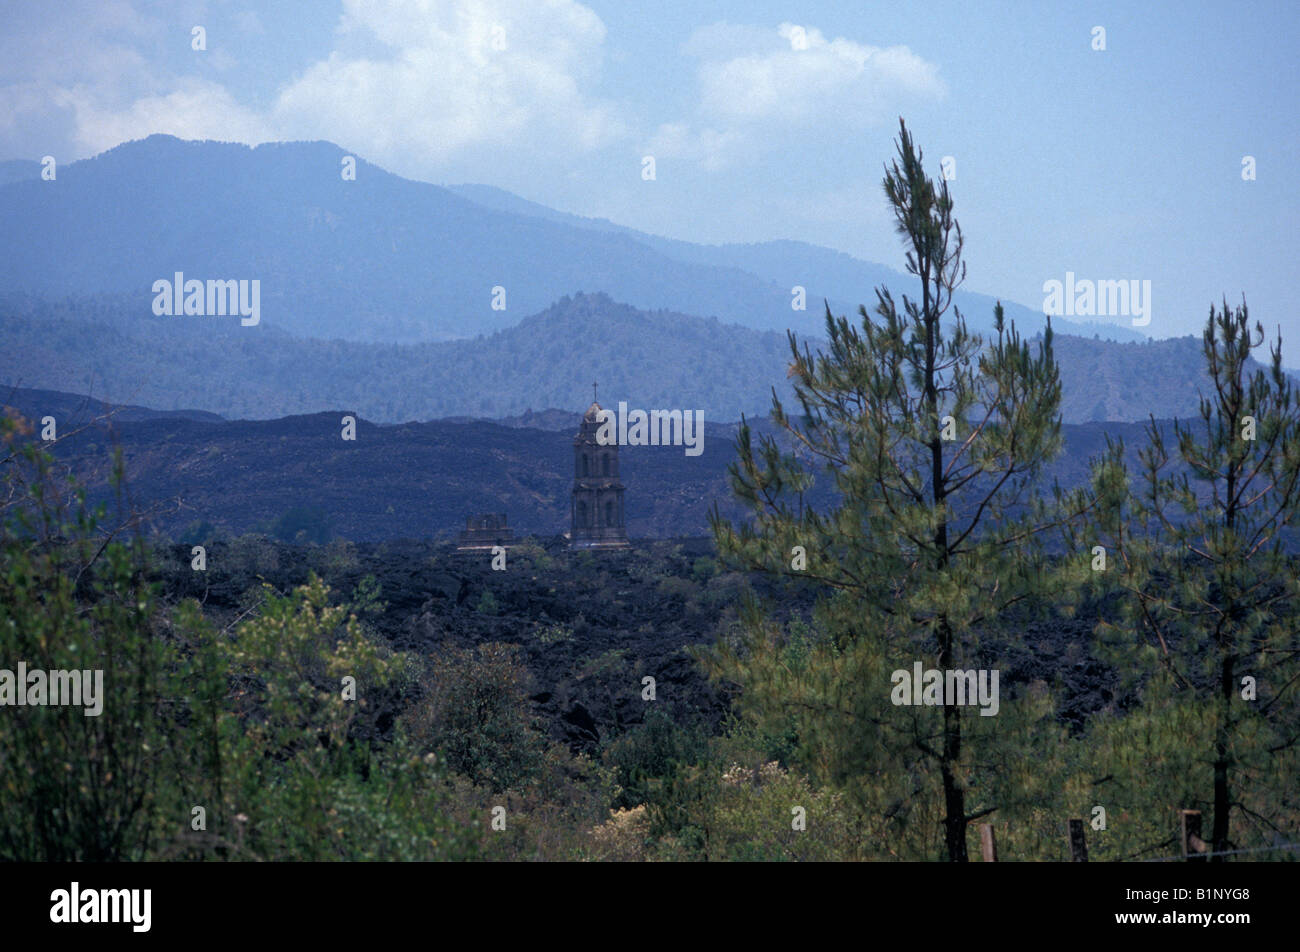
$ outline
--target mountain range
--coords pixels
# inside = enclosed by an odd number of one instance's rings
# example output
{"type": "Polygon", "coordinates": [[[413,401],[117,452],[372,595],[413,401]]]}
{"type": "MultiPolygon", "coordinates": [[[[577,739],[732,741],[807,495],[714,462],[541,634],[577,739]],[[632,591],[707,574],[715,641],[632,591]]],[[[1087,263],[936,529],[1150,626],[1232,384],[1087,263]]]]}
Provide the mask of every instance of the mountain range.
{"type": "MultiPolygon", "coordinates": [[[[786,335],[665,311],[644,312],[600,293],[567,296],[515,326],[472,339],[434,343],[386,344],[294,338],[271,327],[244,328],[235,320],[139,316],[128,300],[110,295],[55,301],[0,295],[0,383],[86,394],[111,401],[173,410],[193,408],[232,418],[267,419],[340,407],[381,423],[453,417],[496,419],[546,410],[581,411],[590,401],[593,381],[608,400],[626,400],[630,407],[703,410],[706,420],[719,422],[770,411],[772,389],[789,405],[793,397],[787,376],[790,354],[786,335]]],[[[1062,378],[1064,422],[1131,421],[1194,415],[1206,384],[1200,342],[1192,337],[1126,344],[1057,334],[1054,346],[1062,378]]],[[[815,337],[807,342],[815,351],[823,342],[815,337]]]]}
{"type": "MultiPolygon", "coordinates": [[[[124,294],[141,317],[152,315],[153,282],[180,274],[201,280],[259,280],[264,323],[297,336],[393,343],[465,338],[506,328],[575,291],[600,291],[638,308],[697,315],[760,330],[820,333],[824,297],[836,313],[854,313],[861,302],[873,307],[878,284],[910,293],[914,279],[887,268],[798,241],[709,246],[651,236],[606,222],[567,215],[486,186],[444,187],[406,180],[355,156],[355,180],[345,179],[347,152],[329,142],[268,143],[255,147],[154,135],[57,168],[54,180],[43,180],[36,162],[10,161],[0,168],[0,288],[42,296],[124,294]],[[806,290],[806,310],[792,309],[794,285],[806,290]]],[[[959,291],[954,300],[974,330],[989,326],[995,299],[959,291]]],[[[1128,327],[1055,320],[1057,330],[1120,340],[1145,339],[1128,327]]],[[[1043,314],[1007,301],[1006,312],[1025,333],[1042,329],[1043,314]]]]}
{"type": "MultiPolygon", "coordinates": [[[[607,221],[570,215],[485,185],[440,186],[406,180],[357,158],[355,182],[343,177],[346,153],[328,142],[306,142],[245,146],[156,135],[62,167],[46,182],[36,161],[0,161],[0,384],[50,389],[169,410],[190,408],[231,418],[272,419],[338,407],[379,423],[446,418],[502,419],[552,410],[562,415],[585,408],[593,381],[609,399],[647,408],[700,409],[711,422],[768,412],[772,391],[789,403],[787,327],[816,350],[824,333],[822,297],[836,313],[852,313],[882,285],[909,292],[915,279],[834,251],[792,241],[710,246],[648,235],[607,221]],[[260,281],[262,321],[247,328],[235,317],[157,316],[152,283],[178,271],[191,278],[260,281]],[[807,311],[792,311],[790,289],[798,283],[807,289],[807,311]],[[504,288],[505,310],[491,308],[493,287],[504,288]]],[[[1132,421],[1193,415],[1205,383],[1199,344],[1194,337],[1153,342],[1120,325],[1085,325],[1054,318],[1065,422],[1132,421]]],[[[974,330],[986,329],[994,299],[959,292],[956,299],[974,330]]],[[[1037,334],[1045,319],[1025,307],[1005,305],[1023,335],[1037,334]]]]}

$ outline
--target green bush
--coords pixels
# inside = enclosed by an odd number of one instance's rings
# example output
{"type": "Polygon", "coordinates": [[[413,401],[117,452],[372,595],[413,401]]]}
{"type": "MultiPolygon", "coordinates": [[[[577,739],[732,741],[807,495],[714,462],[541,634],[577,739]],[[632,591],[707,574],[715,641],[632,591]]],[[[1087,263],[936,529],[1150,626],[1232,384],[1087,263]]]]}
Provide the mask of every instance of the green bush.
{"type": "Polygon", "coordinates": [[[692,569],[692,574],[697,582],[704,583],[718,573],[718,565],[716,560],[711,557],[703,556],[694,561],[692,569]]]}
{"type": "MultiPolygon", "coordinates": [[[[281,597],[263,586],[233,631],[218,632],[194,599],[168,607],[146,582],[151,559],[142,542],[122,536],[129,512],[107,524],[105,506],[91,512],[77,488],[55,478],[48,452],[28,441],[21,422],[0,418],[2,476],[8,502],[0,508],[0,657],[36,670],[103,670],[102,714],[87,717],[81,706],[23,706],[0,716],[0,860],[23,861],[464,859],[479,855],[481,845],[474,829],[454,821],[458,809],[455,779],[400,732],[382,742],[378,723],[404,704],[416,674],[411,659],[369,641],[349,606],[333,606],[319,577],[281,597]],[[344,677],[355,678],[355,694],[343,691],[344,677]]],[[[275,555],[254,539],[241,544],[251,556],[275,555]]],[[[378,590],[360,586],[363,603],[378,590]]],[[[115,484],[121,486],[121,457],[117,457],[115,484]]]]}
{"type": "Polygon", "coordinates": [[[489,590],[484,589],[478,601],[475,606],[475,611],[481,614],[494,615],[500,614],[501,610],[499,603],[493,593],[489,590]]]}
{"type": "Polygon", "coordinates": [[[603,757],[605,763],[615,768],[617,781],[621,789],[611,806],[618,808],[629,808],[648,803],[655,797],[663,782],[673,777],[684,766],[699,762],[708,753],[707,741],[700,731],[680,727],[668,715],[654,709],[646,718],[643,723],[631,729],[607,747],[603,757]]]}
{"type": "Polygon", "coordinates": [[[446,648],[430,660],[424,680],[425,697],[406,717],[406,727],[421,749],[435,753],[452,770],[493,791],[519,790],[539,780],[548,742],[533,720],[528,692],[529,674],[518,658],[517,646],[488,642],[474,649],[446,648]]]}
{"type": "MultiPolygon", "coordinates": [[[[157,832],[155,820],[164,798],[154,779],[169,772],[166,763],[171,756],[167,705],[171,668],[178,662],[169,643],[154,632],[154,594],[142,580],[147,558],[141,543],[118,534],[122,526],[105,525],[106,507],[88,509],[83,492],[54,476],[52,457],[36,444],[22,441],[26,428],[16,419],[0,416],[0,450],[6,503],[0,511],[0,662],[11,671],[23,662],[29,671],[84,671],[80,703],[0,708],[0,860],[82,862],[146,859],[157,832]]],[[[121,487],[121,452],[115,458],[115,485],[121,487]]]]}

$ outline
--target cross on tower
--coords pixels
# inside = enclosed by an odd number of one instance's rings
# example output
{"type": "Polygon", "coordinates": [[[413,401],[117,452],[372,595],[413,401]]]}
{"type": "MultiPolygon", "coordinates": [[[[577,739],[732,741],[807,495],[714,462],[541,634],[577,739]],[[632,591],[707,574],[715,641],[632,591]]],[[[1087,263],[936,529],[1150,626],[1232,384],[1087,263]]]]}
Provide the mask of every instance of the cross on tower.
{"type": "Polygon", "coordinates": [[[593,403],[597,402],[596,396],[597,392],[597,383],[593,381],[593,403]]]}

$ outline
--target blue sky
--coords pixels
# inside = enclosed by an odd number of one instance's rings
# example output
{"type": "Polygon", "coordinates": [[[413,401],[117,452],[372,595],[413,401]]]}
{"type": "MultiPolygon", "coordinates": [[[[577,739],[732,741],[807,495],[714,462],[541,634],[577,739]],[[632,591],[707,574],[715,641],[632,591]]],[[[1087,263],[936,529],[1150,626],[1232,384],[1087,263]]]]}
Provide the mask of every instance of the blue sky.
{"type": "Polygon", "coordinates": [[[902,114],[937,174],[941,157],[954,157],[956,213],[966,235],[967,288],[1041,308],[1044,281],[1066,277],[1152,281],[1152,337],[1199,333],[1211,301],[1245,299],[1271,336],[1282,329],[1288,365],[1300,365],[1300,317],[1291,302],[1298,246],[1300,142],[1296,56],[1300,3],[879,4],[626,2],[531,0],[266,3],[94,1],[5,5],[0,43],[0,158],[81,158],[153,132],[254,143],[278,139],[326,138],[401,175],[439,183],[484,182],[563,210],[703,243],[798,238],[900,268],[903,260],[879,184],[902,114]],[[655,156],[656,180],[641,178],[644,155],[655,156]],[[191,49],[194,26],[206,30],[206,51],[191,49]],[[1244,156],[1256,160],[1256,180],[1242,179],[1244,156]],[[1105,51],[1093,50],[1096,26],[1105,27],[1105,51]]]}

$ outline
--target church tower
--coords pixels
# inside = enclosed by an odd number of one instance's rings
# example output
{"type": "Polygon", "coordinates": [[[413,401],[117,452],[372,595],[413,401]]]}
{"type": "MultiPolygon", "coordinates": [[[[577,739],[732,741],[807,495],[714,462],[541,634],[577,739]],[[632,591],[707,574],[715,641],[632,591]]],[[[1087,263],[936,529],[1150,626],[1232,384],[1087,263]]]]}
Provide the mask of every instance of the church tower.
{"type": "Polygon", "coordinates": [[[590,549],[619,548],[628,546],[624,512],[624,486],[619,477],[619,448],[616,441],[608,446],[597,442],[601,407],[594,400],[584,415],[579,431],[574,438],[575,477],[572,490],[570,543],[572,547],[590,549]]]}

